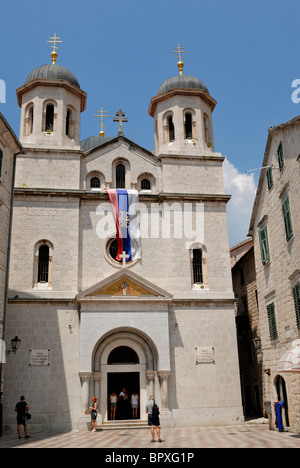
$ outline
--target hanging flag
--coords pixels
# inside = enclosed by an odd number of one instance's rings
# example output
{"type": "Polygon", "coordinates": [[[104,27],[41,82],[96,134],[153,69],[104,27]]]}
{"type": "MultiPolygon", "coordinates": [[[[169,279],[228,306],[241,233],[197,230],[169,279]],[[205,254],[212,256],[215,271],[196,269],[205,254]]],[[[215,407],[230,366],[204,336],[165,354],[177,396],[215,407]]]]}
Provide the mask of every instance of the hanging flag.
{"type": "Polygon", "coordinates": [[[137,190],[113,189],[108,189],[107,191],[109,198],[112,207],[116,225],[116,230],[118,242],[118,250],[116,260],[121,261],[124,250],[129,256],[126,261],[133,261],[139,259],[141,256],[140,224],[138,210],[139,196],[137,190]]]}

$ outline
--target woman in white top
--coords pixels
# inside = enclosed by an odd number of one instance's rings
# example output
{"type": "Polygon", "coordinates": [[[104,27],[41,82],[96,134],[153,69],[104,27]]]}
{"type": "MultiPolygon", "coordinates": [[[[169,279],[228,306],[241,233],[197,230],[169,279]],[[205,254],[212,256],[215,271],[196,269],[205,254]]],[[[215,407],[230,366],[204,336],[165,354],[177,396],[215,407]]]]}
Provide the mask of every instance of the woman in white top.
{"type": "Polygon", "coordinates": [[[139,396],[135,393],[137,392],[133,392],[132,396],[131,397],[131,403],[132,409],[133,419],[137,419],[138,413],[139,400],[139,396]]]}
{"type": "Polygon", "coordinates": [[[111,415],[111,420],[115,420],[118,398],[115,392],[113,392],[110,397],[111,415]]]}

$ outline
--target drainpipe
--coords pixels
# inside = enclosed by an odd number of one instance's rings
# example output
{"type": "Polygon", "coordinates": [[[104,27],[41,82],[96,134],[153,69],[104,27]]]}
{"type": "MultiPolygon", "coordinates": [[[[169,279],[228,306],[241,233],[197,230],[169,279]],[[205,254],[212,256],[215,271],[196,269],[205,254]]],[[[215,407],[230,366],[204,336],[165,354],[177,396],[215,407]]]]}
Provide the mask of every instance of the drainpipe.
{"type": "MultiPolygon", "coordinates": [[[[3,330],[1,339],[5,342],[6,331],[7,317],[8,297],[9,275],[10,261],[11,243],[12,227],[13,215],[14,193],[15,182],[16,164],[16,160],[18,155],[23,153],[23,150],[21,152],[14,154],[13,168],[12,183],[12,189],[10,207],[10,216],[8,238],[7,252],[6,273],[5,291],[4,300],[3,325],[3,330]]],[[[4,373],[4,364],[0,362],[0,438],[3,434],[3,407],[4,373]]]]}

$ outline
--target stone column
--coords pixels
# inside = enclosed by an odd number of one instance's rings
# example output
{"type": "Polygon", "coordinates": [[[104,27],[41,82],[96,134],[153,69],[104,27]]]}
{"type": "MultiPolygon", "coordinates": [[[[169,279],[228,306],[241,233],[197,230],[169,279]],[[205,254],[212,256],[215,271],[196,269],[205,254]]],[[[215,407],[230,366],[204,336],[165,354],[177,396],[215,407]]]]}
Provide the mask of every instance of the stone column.
{"type": "Polygon", "coordinates": [[[146,376],[148,381],[148,385],[149,397],[151,396],[155,396],[155,386],[154,384],[156,372],[154,371],[149,370],[147,371],[146,372],[146,376]]]}
{"type": "Polygon", "coordinates": [[[90,387],[90,383],[92,375],[92,373],[90,372],[82,372],[80,373],[81,385],[81,409],[82,413],[85,413],[88,408],[89,408],[90,404],[89,405],[90,387]]]}
{"type": "Polygon", "coordinates": [[[81,382],[81,411],[78,423],[78,427],[79,431],[87,431],[91,430],[91,420],[90,413],[87,411],[90,405],[89,403],[90,393],[90,384],[92,373],[90,372],[80,372],[79,374],[81,382]]]}
{"type": "Polygon", "coordinates": [[[93,373],[94,383],[94,396],[98,399],[99,403],[101,400],[101,396],[100,385],[102,374],[101,372],[95,372],[93,373]]]}
{"type": "Polygon", "coordinates": [[[160,382],[161,394],[161,408],[162,412],[166,411],[166,412],[170,411],[169,408],[168,387],[168,380],[170,376],[171,372],[172,371],[157,371],[160,382]]]}
{"type": "Polygon", "coordinates": [[[160,383],[161,395],[161,408],[160,421],[162,426],[165,427],[174,427],[174,423],[173,421],[172,414],[169,408],[169,391],[168,380],[170,376],[171,372],[170,370],[165,370],[167,371],[159,371],[157,372],[159,379],[160,383]]]}
{"type": "Polygon", "coordinates": [[[100,425],[102,424],[102,409],[100,405],[101,403],[101,381],[102,373],[100,372],[94,372],[93,376],[94,382],[94,395],[98,400],[98,411],[97,424],[100,425]]]}

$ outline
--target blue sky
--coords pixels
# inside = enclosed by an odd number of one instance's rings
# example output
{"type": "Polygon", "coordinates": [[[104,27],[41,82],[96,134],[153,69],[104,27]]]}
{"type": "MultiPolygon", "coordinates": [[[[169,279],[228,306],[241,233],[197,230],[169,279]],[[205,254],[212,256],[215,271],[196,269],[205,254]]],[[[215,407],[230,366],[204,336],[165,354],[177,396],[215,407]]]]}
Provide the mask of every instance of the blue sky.
{"type": "MultiPolygon", "coordinates": [[[[92,116],[103,106],[112,118],[120,107],[125,111],[128,123],[124,124],[125,136],[149,150],[154,150],[153,120],[147,113],[150,100],[164,80],[177,74],[176,56],[172,52],[179,42],[189,52],[184,54],[185,72],[202,80],[218,103],[213,115],[215,146],[229,161],[225,168],[226,190],[233,194],[233,200],[229,206],[229,229],[231,246],[246,237],[254,194],[259,172],[245,175],[245,171],[261,166],[269,127],[278,125],[300,114],[300,105],[292,102],[292,81],[300,77],[300,52],[299,33],[300,1],[254,0],[250,2],[234,0],[189,1],[165,0],[138,1],[134,0],[106,2],[99,0],[52,0],[46,7],[38,0],[4,2],[1,8],[1,25],[0,78],[6,82],[6,104],[0,104],[0,109],[18,136],[20,115],[15,90],[24,83],[29,73],[35,68],[50,61],[51,48],[47,41],[55,32],[64,40],[59,46],[57,63],[70,69],[78,78],[82,88],[88,94],[87,109],[81,116],[81,139],[98,134],[98,120],[92,116]],[[239,207],[244,213],[242,219],[238,213],[239,207]]],[[[105,119],[107,136],[116,136],[118,128],[112,119],[105,119]]]]}

